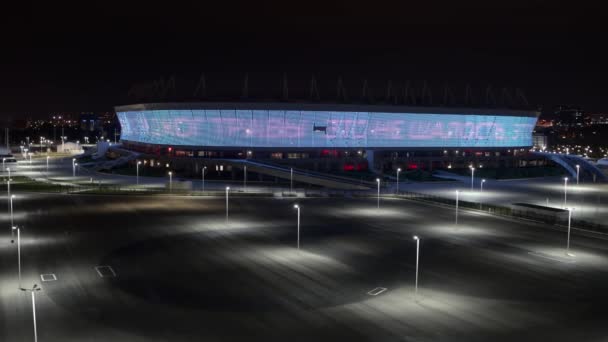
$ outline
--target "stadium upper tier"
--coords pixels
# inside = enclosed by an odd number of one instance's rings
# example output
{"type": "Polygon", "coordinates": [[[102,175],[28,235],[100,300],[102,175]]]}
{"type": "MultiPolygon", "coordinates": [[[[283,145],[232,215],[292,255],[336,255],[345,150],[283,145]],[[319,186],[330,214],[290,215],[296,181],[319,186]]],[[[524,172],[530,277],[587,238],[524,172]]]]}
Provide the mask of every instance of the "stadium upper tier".
{"type": "Polygon", "coordinates": [[[412,148],[483,148],[532,147],[532,131],[536,123],[538,113],[533,111],[515,111],[509,110],[389,106],[277,103],[163,103],[159,104],[141,104],[115,107],[121,126],[121,141],[159,145],[222,148],[338,148],[388,149],[412,148]]]}

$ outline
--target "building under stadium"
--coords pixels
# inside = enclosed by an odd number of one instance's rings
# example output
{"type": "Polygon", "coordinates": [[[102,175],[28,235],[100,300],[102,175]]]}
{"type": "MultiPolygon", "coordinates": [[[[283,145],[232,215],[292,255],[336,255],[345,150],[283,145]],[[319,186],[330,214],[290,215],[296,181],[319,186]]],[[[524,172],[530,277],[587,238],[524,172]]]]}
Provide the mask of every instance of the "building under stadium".
{"type": "Polygon", "coordinates": [[[532,144],[532,133],[539,115],[537,111],[448,107],[418,107],[391,105],[358,105],[354,104],[205,102],[201,103],[156,103],[119,106],[115,108],[121,127],[121,143],[125,149],[138,152],[159,164],[171,163],[178,169],[197,171],[204,165],[218,169],[218,160],[250,159],[318,171],[360,171],[370,169],[381,172],[391,172],[397,168],[416,169],[460,168],[475,165],[494,167],[513,167],[535,165],[543,161],[527,154],[532,144]]]}

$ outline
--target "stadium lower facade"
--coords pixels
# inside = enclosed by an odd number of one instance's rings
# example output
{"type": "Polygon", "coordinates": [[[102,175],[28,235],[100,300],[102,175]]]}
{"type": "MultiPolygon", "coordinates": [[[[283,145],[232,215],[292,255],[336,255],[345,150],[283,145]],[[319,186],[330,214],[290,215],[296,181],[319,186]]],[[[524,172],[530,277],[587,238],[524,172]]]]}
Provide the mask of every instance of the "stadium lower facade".
{"type": "Polygon", "coordinates": [[[517,166],[526,161],[526,153],[532,145],[532,134],[539,113],[535,111],[516,111],[512,110],[359,105],[281,103],[153,103],[115,107],[121,127],[121,142],[126,149],[137,151],[157,160],[195,164],[197,169],[208,160],[248,158],[269,161],[322,171],[333,170],[359,170],[371,168],[381,171],[389,171],[398,167],[427,169],[461,167],[481,163],[491,166],[517,166]]]}

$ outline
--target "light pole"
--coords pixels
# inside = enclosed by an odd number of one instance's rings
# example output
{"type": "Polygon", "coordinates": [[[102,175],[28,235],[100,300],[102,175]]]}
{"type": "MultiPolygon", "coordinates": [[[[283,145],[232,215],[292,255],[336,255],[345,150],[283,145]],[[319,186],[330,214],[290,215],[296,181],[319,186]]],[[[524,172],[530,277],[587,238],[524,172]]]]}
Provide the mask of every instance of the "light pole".
{"type": "Polygon", "coordinates": [[[11,227],[14,225],[13,205],[13,200],[15,197],[15,195],[11,195],[10,198],[10,211],[11,227]]]}
{"type": "Polygon", "coordinates": [[[230,187],[226,187],[225,191],[226,209],[226,223],[228,223],[229,215],[229,193],[230,187]]]}
{"type": "Polygon", "coordinates": [[[376,179],[377,185],[377,207],[379,210],[380,198],[380,179],[378,178],[376,179]]]}
{"type": "Polygon", "coordinates": [[[399,186],[400,182],[399,184],[399,177],[400,173],[402,170],[401,168],[397,168],[396,172],[397,180],[397,189],[396,191],[398,195],[400,191],[399,186]]]}
{"type": "Polygon", "coordinates": [[[291,167],[290,170],[290,193],[293,193],[293,167],[291,167]]]}
{"type": "Polygon", "coordinates": [[[244,192],[246,192],[247,188],[247,167],[245,164],[244,169],[244,180],[243,178],[244,184],[244,192]]]}
{"type": "Polygon", "coordinates": [[[415,283],[415,294],[417,294],[418,290],[418,280],[419,260],[419,250],[420,240],[418,236],[413,236],[413,238],[416,242],[416,264],[415,283]]]}
{"type": "Polygon", "coordinates": [[[78,163],[74,163],[74,174],[76,174],[78,163]]]}
{"type": "Polygon", "coordinates": [[[75,177],[75,163],[76,159],[74,157],[72,160],[73,174],[74,179],[75,177]]]}
{"type": "Polygon", "coordinates": [[[471,191],[473,191],[474,187],[474,176],[475,168],[473,167],[471,167],[471,191]]]}
{"type": "Polygon", "coordinates": [[[459,202],[459,190],[456,190],[456,197],[455,214],[455,225],[458,225],[458,220],[459,202]]]}
{"type": "Polygon", "coordinates": [[[207,168],[205,165],[202,169],[202,192],[206,191],[205,190],[205,172],[207,168]]]}
{"type": "Polygon", "coordinates": [[[172,193],[172,173],[170,170],[168,173],[170,182],[169,185],[169,192],[172,193]]]}
{"type": "Polygon", "coordinates": [[[4,172],[5,168],[5,162],[6,158],[2,158],[2,169],[4,172]]]}
{"type": "Polygon", "coordinates": [[[564,203],[563,207],[566,208],[567,202],[567,191],[568,177],[565,177],[564,180],[564,203]]]}
{"type": "Polygon", "coordinates": [[[296,205],[295,203],[294,208],[297,209],[297,248],[299,251],[300,247],[300,207],[297,203],[296,205]]]}
{"type": "Polygon", "coordinates": [[[34,336],[34,342],[37,342],[37,332],[36,315],[35,294],[36,291],[40,291],[41,289],[37,284],[33,284],[35,285],[30,289],[27,289],[21,288],[22,291],[31,291],[32,305],[33,320],[34,336]]]}
{"type": "Polygon", "coordinates": [[[571,220],[572,212],[573,208],[567,208],[568,212],[568,223],[567,238],[566,255],[569,256],[575,256],[569,252],[570,246],[571,225],[571,220]]]}
{"type": "MultiPolygon", "coordinates": [[[[10,178],[7,182],[7,198],[9,202],[9,204],[8,209],[10,215],[10,200],[11,196],[10,187],[10,178]]],[[[11,232],[13,236],[13,232],[11,230],[11,232]]]]}
{"type": "Polygon", "coordinates": [[[21,289],[22,288],[21,284],[22,282],[21,269],[21,258],[20,249],[21,251],[20,244],[20,228],[13,226],[12,228],[13,232],[15,229],[17,232],[17,239],[18,259],[18,283],[19,287],[17,288],[21,289]]]}
{"type": "Polygon", "coordinates": [[[578,186],[579,184],[579,180],[580,166],[578,163],[576,166],[576,180],[578,186]]]}
{"type": "Polygon", "coordinates": [[[141,165],[141,161],[137,161],[136,164],[136,185],[139,185],[139,166],[141,165]]]}
{"type": "Polygon", "coordinates": [[[10,168],[6,168],[7,172],[8,170],[8,176],[10,182],[11,179],[11,172],[10,168]]]}
{"type": "Polygon", "coordinates": [[[48,177],[49,167],[49,156],[46,156],[46,169],[47,175],[48,177]]]}
{"type": "Polygon", "coordinates": [[[480,193],[483,193],[483,186],[486,181],[485,179],[482,179],[480,185],[480,193]]]}

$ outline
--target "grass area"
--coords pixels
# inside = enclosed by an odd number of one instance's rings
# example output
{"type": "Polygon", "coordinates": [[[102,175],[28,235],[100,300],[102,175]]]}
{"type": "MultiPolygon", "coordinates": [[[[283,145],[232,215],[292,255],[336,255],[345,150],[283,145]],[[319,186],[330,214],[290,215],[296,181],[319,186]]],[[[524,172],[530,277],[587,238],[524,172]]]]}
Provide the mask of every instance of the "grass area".
{"type": "MultiPolygon", "coordinates": [[[[529,178],[544,177],[557,176],[561,176],[565,174],[565,171],[560,167],[524,167],[520,168],[479,168],[475,170],[475,176],[477,177],[491,179],[506,179],[529,178]]],[[[469,168],[465,169],[459,169],[447,170],[450,172],[470,176],[471,172],[469,168]]]]}
{"type": "Polygon", "coordinates": [[[351,178],[355,180],[371,182],[375,182],[375,181],[377,177],[378,176],[373,173],[368,171],[329,171],[331,172],[327,172],[327,174],[333,175],[341,177],[351,178]]]}
{"type": "Polygon", "coordinates": [[[77,162],[80,164],[88,163],[98,161],[93,159],[92,156],[88,155],[90,156],[86,156],[78,158],[77,157],[77,162]]]}
{"type": "MultiPolygon", "coordinates": [[[[37,192],[35,191],[44,192],[66,192],[70,187],[68,186],[37,181],[28,177],[22,176],[18,176],[16,177],[12,177],[11,187],[11,191],[28,191],[37,192]]],[[[6,192],[7,187],[6,183],[2,183],[1,188],[6,192]]]]}
{"type": "MultiPolygon", "coordinates": [[[[169,169],[167,168],[145,167],[140,167],[139,175],[143,177],[168,177],[168,173],[169,169]]],[[[112,174],[126,175],[131,176],[136,176],[137,171],[135,166],[122,166],[124,167],[114,168],[110,170],[101,170],[101,172],[112,174]]]]}
{"type": "Polygon", "coordinates": [[[421,182],[431,182],[452,181],[449,179],[441,178],[433,176],[431,172],[423,170],[414,170],[410,171],[406,171],[401,173],[400,177],[404,180],[416,181],[421,182]]]}

